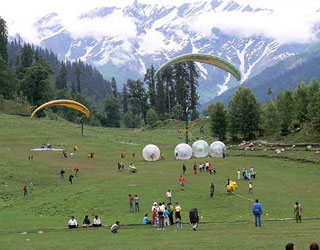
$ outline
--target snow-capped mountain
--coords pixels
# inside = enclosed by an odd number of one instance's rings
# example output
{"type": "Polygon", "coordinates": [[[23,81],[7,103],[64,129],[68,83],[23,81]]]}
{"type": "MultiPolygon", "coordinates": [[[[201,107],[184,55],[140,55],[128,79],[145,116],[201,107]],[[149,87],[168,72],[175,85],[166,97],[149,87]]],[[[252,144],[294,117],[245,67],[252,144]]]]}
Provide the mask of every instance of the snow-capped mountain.
{"type": "MultiPolygon", "coordinates": [[[[248,5],[243,5],[231,0],[222,1],[213,0],[181,4],[180,6],[145,4],[136,1],[131,5],[124,7],[107,7],[94,9],[80,15],[77,20],[84,25],[92,25],[93,33],[75,34],[57,13],[52,13],[41,18],[33,25],[37,32],[41,45],[50,49],[57,54],[61,60],[66,59],[74,60],[79,59],[96,66],[106,78],[116,77],[118,84],[122,84],[129,78],[142,78],[147,68],[153,64],[156,68],[171,58],[186,53],[207,53],[220,56],[234,63],[242,73],[242,79],[240,83],[256,75],[266,68],[284,59],[294,55],[306,49],[309,45],[295,44],[285,44],[275,39],[260,35],[239,36],[235,30],[226,32],[221,28],[217,28],[210,24],[216,22],[215,17],[219,18],[219,13],[249,13],[261,12],[272,16],[272,9],[253,8],[248,5]],[[114,17],[129,20],[126,26],[117,27],[117,22],[114,17]],[[104,33],[104,29],[109,31],[104,33]]],[[[238,84],[232,76],[217,68],[203,64],[197,64],[201,76],[199,89],[200,103],[205,103],[238,84]]]]}

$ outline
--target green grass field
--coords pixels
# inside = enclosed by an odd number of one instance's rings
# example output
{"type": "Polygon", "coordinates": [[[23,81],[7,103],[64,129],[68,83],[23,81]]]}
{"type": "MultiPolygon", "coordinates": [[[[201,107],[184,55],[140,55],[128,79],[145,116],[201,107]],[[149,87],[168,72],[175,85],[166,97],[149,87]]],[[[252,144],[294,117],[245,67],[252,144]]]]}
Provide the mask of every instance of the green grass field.
{"type": "MultiPolygon", "coordinates": [[[[0,114],[0,249],[247,249],[284,249],[284,245],[290,241],[294,241],[298,249],[308,249],[308,245],[313,241],[320,241],[320,220],[305,220],[299,225],[294,220],[274,221],[270,219],[292,218],[294,201],[299,200],[303,207],[303,218],[320,216],[320,198],[319,179],[320,173],[319,156],[305,151],[283,152],[289,159],[256,157],[257,152],[246,152],[246,157],[238,156],[239,151],[230,150],[226,159],[210,159],[217,169],[217,175],[202,174],[194,175],[191,168],[194,161],[199,162],[206,159],[187,160],[186,191],[179,191],[177,180],[181,172],[183,161],[175,161],[173,152],[175,145],[183,141],[175,129],[137,130],[85,127],[85,136],[81,138],[79,125],[62,121],[40,120],[0,114]],[[190,224],[184,224],[183,230],[177,230],[175,226],[168,227],[163,231],[157,231],[154,227],[137,225],[121,226],[119,234],[112,234],[108,227],[70,230],[65,228],[70,216],[74,215],[80,225],[85,215],[89,215],[91,221],[96,213],[105,225],[109,225],[119,220],[121,224],[141,224],[143,215],[148,212],[151,217],[151,207],[154,201],[165,201],[165,193],[168,188],[173,189],[173,202],[179,202],[182,208],[182,221],[188,223],[188,210],[197,207],[202,218],[198,232],[192,232],[190,224]],[[237,196],[227,194],[225,188],[226,178],[236,179],[236,170],[244,165],[248,167],[254,166],[257,171],[257,180],[253,181],[254,195],[248,195],[248,183],[242,180],[238,182],[237,196]],[[73,145],[79,145],[79,150],[71,157],[64,159],[61,152],[33,152],[34,159],[29,161],[30,148],[37,147],[46,142],[56,147],[59,142],[70,153],[73,145]],[[143,147],[150,142],[159,146],[166,160],[150,163],[143,161],[141,154],[143,147]],[[264,211],[262,228],[254,228],[251,199],[260,198],[264,211]],[[140,199],[140,213],[129,213],[128,193],[138,194],[140,199]],[[124,172],[117,172],[117,164],[120,160],[120,152],[125,149],[128,155],[124,161],[126,168],[124,172]],[[67,177],[76,164],[80,170],[79,177],[75,177],[73,186],[69,184],[67,177]],[[33,189],[27,197],[23,197],[23,185],[33,183],[33,189]],[[216,184],[216,189],[213,200],[209,200],[209,187],[212,180],[216,184]],[[131,161],[139,169],[137,174],[131,173],[126,169],[131,161]],[[298,158],[313,159],[315,163],[300,163],[293,159],[298,158]],[[60,167],[66,170],[66,179],[61,180],[59,174],[60,167]],[[93,150],[96,154],[95,159],[88,159],[87,154],[93,150]],[[132,158],[133,151],[137,157],[132,158]]],[[[207,136],[209,144],[213,139],[207,136]]],[[[200,136],[195,133],[194,137],[200,136]]]]}

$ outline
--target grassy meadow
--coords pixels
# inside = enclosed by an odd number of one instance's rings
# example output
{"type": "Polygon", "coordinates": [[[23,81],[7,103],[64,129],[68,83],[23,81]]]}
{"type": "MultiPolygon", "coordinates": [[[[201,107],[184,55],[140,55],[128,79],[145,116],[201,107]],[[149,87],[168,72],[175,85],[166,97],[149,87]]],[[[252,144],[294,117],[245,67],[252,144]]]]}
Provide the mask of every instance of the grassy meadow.
{"type": "MultiPolygon", "coordinates": [[[[319,156],[312,152],[305,151],[283,152],[289,159],[259,157],[257,152],[245,152],[246,158],[238,154],[245,154],[235,149],[228,150],[226,159],[208,159],[217,168],[217,174],[211,175],[206,173],[194,175],[192,169],[193,162],[198,163],[207,159],[196,159],[185,161],[176,161],[173,152],[175,146],[183,140],[176,128],[147,130],[111,129],[85,126],[85,136],[80,136],[80,126],[69,122],[38,119],[0,114],[0,249],[240,249],[284,249],[284,245],[291,241],[295,243],[298,249],[307,249],[312,240],[320,242],[320,220],[305,220],[299,225],[293,220],[275,221],[271,219],[292,218],[294,201],[300,201],[303,207],[303,218],[320,217],[320,190],[319,186],[320,166],[319,156]],[[145,212],[151,217],[151,207],[154,201],[165,201],[165,193],[169,189],[173,189],[173,202],[179,202],[182,208],[182,220],[185,224],[181,231],[173,225],[160,232],[151,226],[133,225],[122,225],[118,234],[111,234],[109,226],[117,220],[122,224],[141,224],[145,212]],[[243,180],[238,181],[237,196],[227,194],[225,187],[227,178],[236,179],[236,171],[244,166],[248,168],[252,166],[257,170],[257,179],[252,181],[254,194],[248,194],[248,183],[243,180]],[[93,215],[99,215],[103,224],[108,227],[70,230],[66,228],[67,222],[73,214],[81,226],[85,214],[93,221],[93,215]],[[150,163],[143,160],[141,153],[144,146],[150,143],[157,144],[165,156],[164,160],[150,163]],[[43,143],[49,143],[56,148],[59,143],[70,153],[74,145],[78,145],[79,149],[72,157],[64,158],[61,152],[30,152],[31,148],[38,147],[43,143]],[[254,218],[251,212],[252,201],[258,197],[263,207],[262,228],[254,228],[254,218]],[[188,221],[188,211],[196,206],[202,218],[198,232],[192,231],[188,221]],[[128,193],[140,197],[140,212],[129,213],[128,193]],[[178,178],[182,171],[182,162],[187,164],[186,185],[185,192],[178,189],[178,178]],[[126,150],[128,156],[124,159],[125,171],[117,172],[117,164],[122,150],[126,150]],[[74,178],[73,186],[68,181],[68,176],[76,165],[80,168],[79,176],[74,178]],[[211,181],[215,182],[216,190],[213,199],[209,199],[209,189],[211,181]],[[129,173],[128,166],[131,161],[138,169],[138,174],[129,173]],[[27,197],[22,196],[24,183],[28,185],[29,192],[27,197]],[[313,159],[313,163],[297,162],[295,158],[313,159]],[[65,178],[61,180],[59,171],[63,167],[66,171],[65,178]],[[95,151],[95,158],[90,160],[87,156],[90,151],[95,151]],[[33,154],[34,160],[28,160],[28,154],[33,154]],[[33,189],[29,190],[32,182],[33,189]]],[[[214,140],[209,136],[201,137],[195,128],[192,138],[200,137],[210,143],[214,140]]]]}

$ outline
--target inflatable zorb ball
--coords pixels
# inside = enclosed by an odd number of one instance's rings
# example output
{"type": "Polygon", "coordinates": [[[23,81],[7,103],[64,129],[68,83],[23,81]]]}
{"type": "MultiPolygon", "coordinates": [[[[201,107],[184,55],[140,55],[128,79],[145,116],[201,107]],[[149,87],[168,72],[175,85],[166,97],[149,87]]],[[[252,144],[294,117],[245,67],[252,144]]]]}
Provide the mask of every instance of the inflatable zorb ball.
{"type": "Polygon", "coordinates": [[[191,159],[192,157],[193,152],[191,146],[185,143],[180,143],[182,144],[178,144],[175,149],[175,155],[176,159],[180,160],[184,160],[191,159]]]}
{"type": "Polygon", "coordinates": [[[147,161],[157,161],[160,157],[160,150],[156,145],[150,144],[145,146],[142,152],[143,158],[147,161]]]}
{"type": "Polygon", "coordinates": [[[226,147],[224,143],[220,141],[216,141],[214,142],[210,145],[209,152],[212,157],[223,157],[223,152],[226,152],[226,147]]]}
{"type": "Polygon", "coordinates": [[[203,140],[197,140],[192,144],[192,148],[194,156],[198,158],[205,157],[208,155],[209,151],[209,146],[207,142],[203,140]]]}

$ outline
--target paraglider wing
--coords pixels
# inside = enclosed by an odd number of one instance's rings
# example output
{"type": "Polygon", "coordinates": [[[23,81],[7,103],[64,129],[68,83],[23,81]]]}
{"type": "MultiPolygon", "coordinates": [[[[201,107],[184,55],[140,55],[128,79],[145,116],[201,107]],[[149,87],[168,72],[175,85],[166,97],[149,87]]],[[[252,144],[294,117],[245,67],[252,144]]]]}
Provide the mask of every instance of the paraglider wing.
{"type": "Polygon", "coordinates": [[[53,100],[55,101],[50,101],[44,104],[43,104],[36,109],[35,109],[31,115],[31,119],[32,118],[41,110],[47,107],[54,106],[63,106],[72,108],[77,110],[85,114],[86,118],[90,116],[90,112],[88,108],[82,104],[72,100],[53,100]]]}
{"type": "Polygon", "coordinates": [[[231,74],[239,81],[241,80],[241,74],[237,68],[232,64],[224,59],[220,57],[210,55],[206,54],[195,54],[191,53],[193,54],[185,54],[177,57],[171,60],[170,60],[161,66],[155,73],[155,77],[159,72],[168,67],[177,63],[181,63],[191,61],[204,63],[216,66],[230,73],[231,74]]]}

